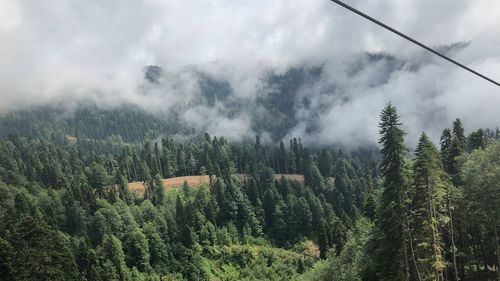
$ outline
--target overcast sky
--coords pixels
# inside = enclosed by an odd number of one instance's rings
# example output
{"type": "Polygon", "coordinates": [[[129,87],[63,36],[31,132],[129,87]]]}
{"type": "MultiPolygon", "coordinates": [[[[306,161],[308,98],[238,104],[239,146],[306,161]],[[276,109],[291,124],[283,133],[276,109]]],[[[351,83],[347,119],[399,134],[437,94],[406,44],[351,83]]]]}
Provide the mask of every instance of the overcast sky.
{"type": "MultiPolygon", "coordinates": [[[[173,73],[191,66],[200,66],[231,82],[237,98],[252,100],[257,94],[255,89],[263,72],[269,70],[284,71],[291,66],[326,64],[325,84],[344,85],[342,95],[350,97],[348,103],[323,95],[321,90],[311,90],[312,101],[330,108],[317,119],[323,129],[313,135],[307,135],[301,122],[289,134],[324,143],[354,140],[370,142],[376,140],[378,113],[389,100],[397,105],[413,140],[424,129],[436,138],[440,129],[457,117],[463,118],[467,128],[500,126],[500,89],[424,52],[409,43],[326,0],[254,0],[250,1],[230,0],[48,0],[44,1],[22,0],[1,0],[0,8],[0,111],[21,105],[45,103],[61,97],[68,99],[92,98],[107,104],[131,102],[141,105],[160,104],[166,109],[186,101],[179,97],[179,88],[186,100],[195,89],[188,74],[166,91],[149,95],[147,101],[137,90],[142,78],[142,66],[150,64],[159,65],[173,73]],[[382,52],[392,54],[401,59],[426,62],[416,71],[402,70],[392,73],[387,82],[374,87],[371,82],[382,70],[372,66],[355,79],[347,77],[343,71],[348,60],[364,52],[382,52]]],[[[500,2],[496,0],[345,0],[351,5],[432,46],[438,46],[458,42],[470,42],[469,46],[451,54],[455,58],[495,79],[500,80],[500,2]]],[[[229,121],[214,109],[204,108],[186,113],[186,120],[210,120],[210,128],[214,133],[239,136],[251,133],[248,114],[243,113],[229,121]]],[[[309,113],[297,108],[297,119],[309,113]]]]}

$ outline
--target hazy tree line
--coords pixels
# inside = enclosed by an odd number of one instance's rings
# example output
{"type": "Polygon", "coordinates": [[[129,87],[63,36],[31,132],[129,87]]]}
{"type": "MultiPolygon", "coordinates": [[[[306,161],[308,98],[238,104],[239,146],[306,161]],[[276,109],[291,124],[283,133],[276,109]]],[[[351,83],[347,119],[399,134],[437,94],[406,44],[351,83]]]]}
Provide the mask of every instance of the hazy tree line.
{"type": "Polygon", "coordinates": [[[174,118],[170,117],[165,119],[159,116],[149,114],[133,106],[125,105],[112,109],[105,110],[101,109],[94,104],[90,103],[86,105],[81,105],[73,109],[68,105],[62,105],[44,106],[10,112],[0,117],[0,138],[15,137],[19,136],[29,138],[41,138],[55,143],[64,144],[68,135],[74,137],[81,142],[92,142],[99,141],[107,144],[138,143],[154,138],[161,134],[169,134],[183,132],[174,118]]]}

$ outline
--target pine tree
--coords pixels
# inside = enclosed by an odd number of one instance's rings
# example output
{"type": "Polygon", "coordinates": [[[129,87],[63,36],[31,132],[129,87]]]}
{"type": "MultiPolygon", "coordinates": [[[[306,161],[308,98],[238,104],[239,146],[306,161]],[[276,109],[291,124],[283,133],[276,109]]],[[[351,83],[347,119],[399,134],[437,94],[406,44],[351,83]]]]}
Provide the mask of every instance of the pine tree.
{"type": "Polygon", "coordinates": [[[152,172],[156,172],[155,169],[155,164],[153,160],[151,145],[149,141],[145,141],[142,153],[142,159],[146,164],[148,167],[152,172]]]}
{"type": "Polygon", "coordinates": [[[149,249],[151,264],[155,271],[161,273],[166,273],[171,265],[170,264],[173,258],[170,248],[164,242],[161,238],[156,226],[152,223],[149,222],[144,225],[143,230],[144,234],[148,241],[149,249]]]}
{"type": "Polygon", "coordinates": [[[457,157],[464,153],[466,149],[466,139],[464,133],[464,129],[462,123],[460,119],[456,119],[453,123],[452,134],[452,141],[450,149],[449,157],[450,165],[450,169],[449,173],[451,174],[454,186],[459,186],[460,184],[459,168],[457,162],[457,157]]]}
{"type": "Polygon", "coordinates": [[[372,221],[375,217],[376,207],[376,205],[375,197],[372,191],[366,198],[366,201],[364,206],[364,210],[365,216],[371,219],[372,221]]]}
{"type": "Polygon", "coordinates": [[[105,235],[103,240],[102,247],[103,252],[104,256],[108,259],[116,270],[120,281],[130,280],[129,272],[127,267],[125,263],[125,255],[122,248],[122,244],[120,240],[113,235],[105,235]]]}
{"type": "Polygon", "coordinates": [[[185,154],[182,145],[181,145],[178,150],[177,152],[176,161],[178,169],[177,176],[183,176],[187,175],[186,160],[185,154]]]}
{"type": "Polygon", "coordinates": [[[279,161],[280,168],[281,166],[282,173],[288,174],[289,173],[288,162],[288,157],[287,152],[285,148],[284,144],[281,140],[279,150],[280,154],[279,161]]]}
{"type": "Polygon", "coordinates": [[[476,131],[471,133],[468,138],[468,151],[471,151],[477,149],[483,149],[487,146],[486,145],[485,133],[483,129],[479,129],[476,131]]]}
{"type": "Polygon", "coordinates": [[[464,151],[466,147],[466,141],[464,129],[461,120],[457,118],[453,123],[452,131],[453,133],[453,137],[456,142],[456,148],[460,150],[460,151],[464,151]]]}
{"type": "Polygon", "coordinates": [[[383,189],[380,200],[381,201],[375,222],[376,226],[376,242],[375,256],[377,276],[381,280],[408,280],[408,270],[406,250],[405,227],[403,200],[405,180],[404,179],[404,161],[407,151],[404,144],[404,137],[405,133],[401,128],[401,123],[396,108],[390,104],[385,107],[380,116],[381,120],[379,124],[381,137],[379,142],[382,146],[382,153],[383,157],[380,168],[383,179],[383,189]]]}
{"type": "Polygon", "coordinates": [[[323,177],[329,177],[331,174],[332,168],[333,158],[329,150],[323,148],[319,156],[318,162],[318,166],[323,177]]]}
{"type": "Polygon", "coordinates": [[[443,130],[440,140],[441,147],[440,150],[441,160],[444,168],[446,172],[451,173],[453,172],[453,162],[451,158],[451,157],[452,135],[450,129],[447,128],[443,130]]]}
{"type": "Polygon", "coordinates": [[[329,244],[326,226],[326,223],[324,219],[319,220],[318,231],[318,242],[320,253],[320,258],[325,259],[327,255],[329,248],[330,242],[329,244]]]}
{"type": "Polygon", "coordinates": [[[91,169],[89,179],[89,183],[94,189],[95,187],[96,193],[97,195],[102,198],[105,194],[105,187],[110,184],[111,180],[106,170],[103,166],[99,164],[94,162],[91,167],[91,169]]]}
{"type": "Polygon", "coordinates": [[[449,186],[447,173],[442,169],[438,151],[425,134],[424,132],[419,141],[416,151],[416,157],[413,168],[414,180],[414,185],[413,196],[411,205],[412,213],[411,219],[412,223],[412,237],[415,243],[414,254],[416,264],[414,270],[418,275],[420,280],[443,280],[443,270],[445,266],[443,257],[441,244],[442,238],[440,232],[442,228],[441,222],[443,222],[446,215],[444,197],[449,186]]]}
{"type": "Polygon", "coordinates": [[[155,142],[154,147],[154,156],[155,166],[156,166],[158,171],[160,175],[163,175],[163,171],[161,163],[161,155],[160,150],[158,145],[159,144],[155,142]]]}
{"type": "Polygon", "coordinates": [[[163,182],[160,175],[156,174],[154,178],[150,179],[146,182],[145,193],[144,197],[147,199],[151,200],[151,202],[155,205],[160,205],[162,204],[165,197],[165,191],[164,187],[163,182]]]}
{"type": "Polygon", "coordinates": [[[163,142],[161,155],[160,158],[161,168],[163,173],[163,177],[168,178],[175,176],[172,170],[172,166],[170,152],[166,144],[166,142],[163,142]]]}
{"type": "Polygon", "coordinates": [[[260,198],[261,198],[260,193],[255,180],[253,177],[251,177],[247,185],[246,192],[247,196],[252,204],[253,206],[257,206],[257,203],[260,198]]]}
{"type": "Polygon", "coordinates": [[[158,174],[156,174],[153,181],[154,181],[155,189],[155,198],[154,203],[155,201],[156,205],[160,205],[163,203],[165,196],[165,190],[161,176],[158,174]]]}
{"type": "Polygon", "coordinates": [[[128,204],[132,204],[133,200],[133,196],[128,187],[128,184],[125,178],[125,177],[119,175],[118,183],[119,185],[119,193],[120,199],[121,199],[128,204]]]}
{"type": "Polygon", "coordinates": [[[15,259],[15,263],[20,267],[17,270],[17,277],[21,280],[78,280],[78,271],[75,263],[73,254],[70,249],[69,244],[69,240],[58,231],[52,228],[48,225],[40,212],[36,211],[34,216],[23,214],[21,219],[15,227],[15,241],[14,245],[15,251],[14,255],[15,259]]]}
{"type": "Polygon", "coordinates": [[[123,246],[125,254],[125,259],[127,264],[130,268],[135,267],[139,270],[143,272],[147,271],[151,268],[149,263],[150,259],[149,246],[146,237],[141,230],[137,227],[129,226],[126,231],[124,237],[124,241],[123,246]]]}
{"type": "Polygon", "coordinates": [[[258,134],[256,137],[254,148],[255,152],[255,158],[257,163],[264,162],[265,160],[265,153],[264,148],[261,143],[261,138],[258,134]]]}

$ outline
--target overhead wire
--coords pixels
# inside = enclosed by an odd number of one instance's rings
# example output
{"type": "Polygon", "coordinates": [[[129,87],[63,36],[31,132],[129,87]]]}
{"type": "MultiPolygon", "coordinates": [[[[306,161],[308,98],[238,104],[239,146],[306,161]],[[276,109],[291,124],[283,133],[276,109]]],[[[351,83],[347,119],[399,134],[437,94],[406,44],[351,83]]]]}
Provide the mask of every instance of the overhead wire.
{"type": "Polygon", "coordinates": [[[434,54],[446,60],[479,77],[500,87],[500,83],[476,71],[457,61],[438,51],[399,31],[370,16],[356,9],[341,1],[337,0],[329,0],[356,14],[376,24],[393,33],[434,54]]]}

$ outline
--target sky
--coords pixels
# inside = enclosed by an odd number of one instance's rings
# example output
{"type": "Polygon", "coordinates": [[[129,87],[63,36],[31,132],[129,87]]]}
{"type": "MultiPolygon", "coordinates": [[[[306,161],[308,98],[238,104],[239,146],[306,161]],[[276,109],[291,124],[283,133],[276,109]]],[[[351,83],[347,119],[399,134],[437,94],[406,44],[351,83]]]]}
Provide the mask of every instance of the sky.
{"type": "MultiPolygon", "coordinates": [[[[228,81],[234,91],[234,99],[252,104],[266,91],[259,91],[263,74],[269,71],[284,72],[291,67],[325,65],[325,71],[319,84],[302,92],[312,100],[310,109],[295,105],[297,126],[289,131],[289,136],[300,136],[306,141],[326,144],[338,142],[351,143],[376,143],[378,115],[383,106],[390,101],[397,106],[407,131],[410,144],[414,143],[422,131],[428,132],[434,140],[438,139],[440,131],[457,117],[463,119],[466,129],[499,126],[500,88],[433,56],[404,40],[355,15],[327,0],[254,0],[250,1],[232,0],[51,0],[43,1],[21,0],[1,0],[0,8],[0,111],[5,112],[19,107],[50,103],[61,99],[76,102],[89,99],[106,106],[130,103],[163,111],[192,103],[199,90],[187,68],[198,67],[218,78],[228,81]],[[351,66],[365,52],[392,54],[400,60],[420,65],[417,69],[406,67],[391,72],[380,82],[382,74],[387,72],[383,65],[373,63],[354,76],[347,75],[351,66]],[[144,65],[160,65],[168,73],[160,89],[149,89],[145,95],[143,84],[143,69],[144,65]],[[306,132],[306,118],[317,111],[322,113],[316,118],[320,129],[312,134],[306,132]],[[327,94],[331,85],[337,85],[336,95],[327,94]]],[[[466,46],[450,53],[454,58],[496,80],[500,80],[500,2],[496,0],[377,0],[346,0],[347,3],[421,41],[436,47],[466,41],[466,46]]],[[[252,134],[250,113],[243,111],[230,118],[225,115],[223,105],[212,107],[195,107],[185,112],[179,117],[212,133],[238,139],[252,134]]]]}

